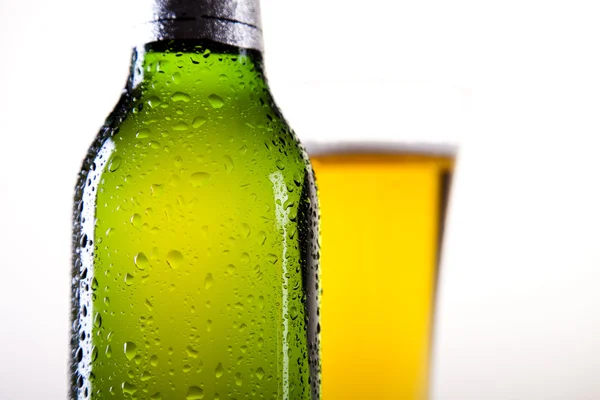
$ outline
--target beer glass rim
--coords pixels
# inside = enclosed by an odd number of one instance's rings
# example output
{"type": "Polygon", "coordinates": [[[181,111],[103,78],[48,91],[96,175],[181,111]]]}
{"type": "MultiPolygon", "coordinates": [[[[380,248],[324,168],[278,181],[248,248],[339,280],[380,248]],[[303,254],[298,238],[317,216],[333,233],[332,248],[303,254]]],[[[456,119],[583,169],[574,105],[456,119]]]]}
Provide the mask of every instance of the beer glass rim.
{"type": "Polygon", "coordinates": [[[304,140],[303,144],[309,156],[340,155],[358,155],[362,154],[389,155],[398,154],[420,156],[436,156],[456,158],[458,150],[458,146],[453,144],[443,143],[418,142],[385,140],[381,141],[355,140],[328,140],[324,141],[310,140],[304,140]]]}

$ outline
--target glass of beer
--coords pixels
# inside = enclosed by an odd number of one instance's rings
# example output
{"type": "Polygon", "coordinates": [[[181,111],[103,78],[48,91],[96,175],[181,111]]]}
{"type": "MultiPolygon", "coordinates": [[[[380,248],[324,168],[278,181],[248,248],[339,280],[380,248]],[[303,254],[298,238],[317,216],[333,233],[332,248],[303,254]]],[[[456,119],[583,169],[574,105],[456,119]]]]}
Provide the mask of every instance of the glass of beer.
{"type": "Polygon", "coordinates": [[[340,142],[327,144],[314,142],[306,146],[315,170],[321,209],[321,256],[323,291],[321,313],[322,336],[323,398],[330,400],[375,399],[427,399],[437,277],[445,215],[455,159],[456,147],[439,145],[412,145],[389,142],[340,142]]]}

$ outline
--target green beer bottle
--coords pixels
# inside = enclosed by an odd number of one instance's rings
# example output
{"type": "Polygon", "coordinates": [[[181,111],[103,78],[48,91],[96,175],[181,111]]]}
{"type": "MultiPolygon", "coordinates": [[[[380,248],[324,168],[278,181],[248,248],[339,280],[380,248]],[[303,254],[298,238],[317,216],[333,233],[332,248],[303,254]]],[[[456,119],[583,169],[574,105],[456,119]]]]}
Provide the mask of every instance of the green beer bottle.
{"type": "Polygon", "coordinates": [[[121,98],[94,141],[85,160],[77,182],[74,209],[70,399],[316,399],[320,398],[319,321],[319,214],[313,172],[305,152],[274,103],[264,76],[261,53],[262,43],[258,0],[155,0],[151,3],[153,16],[142,28],[146,38],[133,51],[131,73],[121,98]]]}

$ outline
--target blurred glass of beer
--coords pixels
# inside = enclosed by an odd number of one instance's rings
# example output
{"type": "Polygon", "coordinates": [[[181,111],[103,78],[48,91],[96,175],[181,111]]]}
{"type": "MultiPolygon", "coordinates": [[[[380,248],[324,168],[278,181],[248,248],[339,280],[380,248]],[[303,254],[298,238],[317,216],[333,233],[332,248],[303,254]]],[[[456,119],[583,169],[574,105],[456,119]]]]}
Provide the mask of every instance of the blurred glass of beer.
{"type": "Polygon", "coordinates": [[[372,399],[427,399],[431,338],[438,266],[446,207],[454,164],[455,148],[443,146],[405,146],[392,143],[317,144],[312,143],[307,146],[315,170],[321,207],[322,229],[321,245],[323,292],[321,313],[323,378],[323,398],[329,400],[372,399]]]}

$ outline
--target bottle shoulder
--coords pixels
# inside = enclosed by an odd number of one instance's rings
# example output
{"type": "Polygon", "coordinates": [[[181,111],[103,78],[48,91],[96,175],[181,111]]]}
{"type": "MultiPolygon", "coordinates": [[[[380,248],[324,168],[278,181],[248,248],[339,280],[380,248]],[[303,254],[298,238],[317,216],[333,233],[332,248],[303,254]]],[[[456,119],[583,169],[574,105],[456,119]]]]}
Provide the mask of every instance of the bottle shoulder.
{"type": "Polygon", "coordinates": [[[133,96],[124,96],[109,117],[91,147],[82,168],[80,181],[100,164],[104,165],[102,172],[113,186],[118,185],[117,181],[112,182],[116,176],[123,180],[130,176],[137,180],[148,179],[159,172],[162,180],[168,180],[167,173],[189,181],[208,179],[244,185],[244,181],[256,181],[271,185],[269,175],[280,174],[291,188],[295,182],[304,182],[304,176],[308,174],[312,178],[310,165],[303,148],[268,94],[257,98],[250,98],[249,94],[222,97],[204,92],[188,95],[182,92],[175,92],[168,96],[144,96],[138,100],[133,96]],[[116,169],[126,170],[127,174],[116,173],[116,169]],[[110,158],[102,163],[101,156],[110,158]]]}

